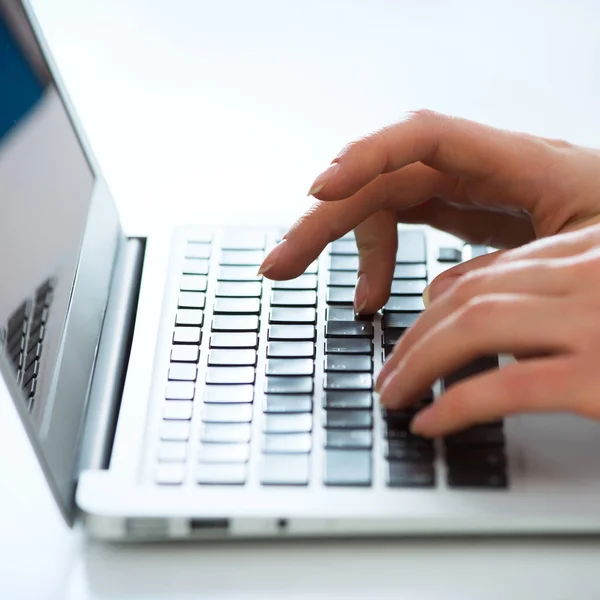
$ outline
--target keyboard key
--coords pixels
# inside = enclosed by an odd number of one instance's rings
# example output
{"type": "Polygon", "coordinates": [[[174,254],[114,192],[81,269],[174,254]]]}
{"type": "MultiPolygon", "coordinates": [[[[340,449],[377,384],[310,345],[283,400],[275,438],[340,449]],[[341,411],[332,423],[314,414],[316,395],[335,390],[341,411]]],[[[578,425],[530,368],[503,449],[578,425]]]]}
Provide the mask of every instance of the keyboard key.
{"type": "Polygon", "coordinates": [[[316,324],[316,310],[312,308],[284,307],[274,307],[270,312],[269,323],[276,324],[293,324],[297,323],[304,324],[316,324]]]}
{"type": "Polygon", "coordinates": [[[346,305],[352,305],[354,301],[354,296],[355,292],[354,288],[346,287],[331,287],[327,289],[326,301],[328,304],[335,305],[341,304],[346,305]]]}
{"type": "Polygon", "coordinates": [[[264,258],[264,251],[230,250],[223,250],[220,259],[220,265],[239,266],[254,266],[258,267],[262,262],[264,258]]]}
{"type": "Polygon", "coordinates": [[[325,372],[372,372],[373,366],[371,357],[367,355],[358,355],[330,354],[325,357],[325,372]]]}
{"type": "Polygon", "coordinates": [[[371,430],[328,430],[326,433],[325,448],[330,449],[371,449],[373,445],[373,435],[371,430]]]}
{"type": "Polygon", "coordinates": [[[221,243],[221,247],[226,250],[264,250],[266,234],[262,231],[257,231],[238,229],[225,231],[221,243]]]}
{"type": "Polygon", "coordinates": [[[437,260],[440,262],[455,262],[457,263],[462,262],[462,250],[458,248],[452,247],[439,247],[437,255],[437,260]]]}
{"type": "Polygon", "coordinates": [[[373,419],[371,411],[367,410],[328,410],[324,412],[323,423],[323,427],[327,429],[371,429],[373,425],[373,419]]]}
{"type": "Polygon", "coordinates": [[[215,315],[213,318],[212,327],[212,331],[257,332],[259,329],[259,317],[255,315],[215,315]]]}
{"type": "Polygon", "coordinates": [[[273,281],[272,285],[272,289],[277,290],[317,290],[317,276],[312,274],[304,274],[291,280],[279,281],[273,281]]]}
{"type": "Polygon", "coordinates": [[[178,326],[197,326],[201,327],[203,323],[204,316],[204,312],[201,310],[184,309],[177,311],[175,324],[178,326]]]}
{"type": "Polygon", "coordinates": [[[262,451],[267,454],[307,454],[311,452],[312,443],[310,433],[298,433],[296,434],[264,434],[262,441],[262,451]]]}
{"type": "Polygon", "coordinates": [[[350,287],[354,289],[357,283],[357,272],[351,271],[330,271],[328,275],[328,286],[333,286],[350,287]]]}
{"type": "Polygon", "coordinates": [[[310,433],[312,430],[312,415],[308,413],[301,413],[299,414],[268,414],[264,416],[263,425],[263,432],[272,434],[293,433],[310,433]]]}
{"type": "Polygon", "coordinates": [[[449,470],[447,476],[447,483],[450,488],[487,488],[504,489],[508,488],[508,478],[505,470],[486,470],[482,471],[460,470],[455,471],[449,470]]]}
{"type": "Polygon", "coordinates": [[[312,263],[305,269],[304,274],[317,274],[318,268],[318,261],[315,261],[312,263]]]}
{"type": "Polygon", "coordinates": [[[422,231],[398,231],[398,247],[396,257],[396,263],[426,263],[426,254],[425,237],[422,231]]]}
{"type": "Polygon", "coordinates": [[[182,275],[180,282],[180,291],[201,292],[206,292],[207,286],[207,277],[200,275],[182,275]]]}
{"type": "Polygon", "coordinates": [[[242,485],[246,482],[247,470],[246,464],[241,463],[227,463],[221,464],[203,463],[199,463],[197,467],[195,475],[197,483],[203,485],[242,485]]]}
{"type": "Polygon", "coordinates": [[[499,365],[497,356],[487,356],[475,360],[454,372],[454,373],[443,379],[445,390],[452,385],[469,377],[483,373],[490,370],[497,369],[499,365]]]}
{"type": "Polygon", "coordinates": [[[309,477],[309,456],[301,454],[290,455],[280,454],[268,454],[263,456],[260,468],[260,480],[263,485],[308,485],[309,477]]]}
{"type": "Polygon", "coordinates": [[[234,333],[223,332],[219,333],[212,333],[210,340],[210,348],[237,348],[256,349],[258,346],[258,337],[256,333],[234,333]]]}
{"type": "Polygon", "coordinates": [[[324,381],[324,390],[371,390],[373,382],[371,374],[359,373],[326,373],[324,381]]]}
{"type": "Polygon", "coordinates": [[[269,340],[286,341],[314,341],[316,338],[316,331],[314,326],[310,325],[273,325],[269,327],[268,338],[269,340]]]}
{"type": "Polygon", "coordinates": [[[210,443],[204,443],[199,445],[198,458],[198,462],[209,463],[244,463],[248,462],[250,454],[250,446],[246,443],[226,443],[222,444],[210,443]]]}
{"type": "Polygon", "coordinates": [[[209,268],[209,261],[205,259],[200,259],[188,258],[184,260],[182,271],[185,275],[207,275],[209,268]]]}
{"type": "Polygon", "coordinates": [[[257,268],[253,266],[220,266],[217,277],[218,281],[233,282],[260,282],[261,277],[257,276],[257,268]]]}
{"type": "Polygon", "coordinates": [[[172,363],[169,368],[168,375],[168,379],[171,381],[196,381],[197,375],[197,368],[195,364],[179,363],[172,363]]]}
{"type": "Polygon", "coordinates": [[[372,460],[370,451],[360,450],[329,450],[325,453],[324,484],[327,486],[370,486],[372,477],[372,460]]]}
{"type": "Polygon", "coordinates": [[[165,398],[168,400],[194,400],[195,386],[193,382],[169,382],[166,387],[165,398]]]}
{"type": "Polygon", "coordinates": [[[434,487],[435,483],[435,475],[433,463],[427,462],[416,462],[394,461],[389,461],[387,467],[387,485],[390,487],[434,487]]]}
{"type": "Polygon", "coordinates": [[[184,401],[174,400],[164,404],[163,409],[163,420],[180,420],[187,421],[191,419],[192,415],[193,405],[193,401],[184,401]]]}
{"type": "Polygon", "coordinates": [[[357,315],[352,307],[338,306],[331,306],[326,309],[326,321],[373,321],[373,315],[357,315]]]}
{"type": "Polygon", "coordinates": [[[250,424],[242,423],[231,424],[211,423],[207,424],[203,422],[200,432],[200,441],[206,443],[236,443],[249,442],[251,438],[251,428],[250,424]]]}
{"type": "Polygon", "coordinates": [[[466,244],[465,248],[470,255],[472,259],[476,258],[483,255],[488,254],[488,250],[487,246],[481,245],[470,245],[466,244]]]}
{"type": "Polygon", "coordinates": [[[373,355],[373,345],[370,339],[350,338],[330,338],[325,340],[325,350],[326,354],[364,354],[373,355]]]}
{"type": "Polygon", "coordinates": [[[400,423],[397,421],[391,421],[386,424],[384,434],[387,439],[402,442],[408,445],[415,447],[427,448],[432,447],[432,440],[412,434],[405,425],[400,423]]]}
{"type": "Polygon", "coordinates": [[[159,436],[161,440],[168,441],[188,441],[190,434],[190,425],[189,421],[163,421],[160,428],[159,436]]]}
{"type": "Polygon", "coordinates": [[[412,326],[419,317],[421,313],[417,312],[407,312],[403,313],[384,313],[382,320],[382,328],[385,329],[391,328],[400,329],[406,329],[412,326]]]}
{"type": "Polygon", "coordinates": [[[359,264],[358,256],[346,256],[332,255],[330,262],[330,270],[335,271],[348,271],[357,272],[359,264]]]}
{"type": "Polygon", "coordinates": [[[188,243],[204,243],[209,244],[212,240],[212,232],[208,230],[196,230],[188,239],[188,243]]]}
{"type": "Polygon", "coordinates": [[[355,321],[332,321],[326,323],[325,330],[325,338],[336,337],[346,337],[373,338],[373,326],[371,322],[355,321]]]}
{"type": "Polygon", "coordinates": [[[393,280],[391,288],[391,295],[422,295],[423,292],[427,284],[426,280],[393,280]]]}
{"type": "Polygon", "coordinates": [[[355,240],[337,240],[331,244],[331,255],[341,255],[358,256],[358,248],[355,240]]]}
{"type": "Polygon", "coordinates": [[[208,361],[208,366],[255,366],[257,361],[256,351],[252,349],[215,349],[210,351],[208,361]]]}
{"type": "Polygon", "coordinates": [[[265,381],[265,394],[313,394],[313,381],[312,377],[267,377],[265,381]]]}
{"type": "Polygon", "coordinates": [[[269,394],[264,396],[263,403],[263,410],[265,413],[276,414],[303,413],[312,413],[312,396],[309,394],[302,395],[298,394],[294,395],[287,395],[269,394]]]}
{"type": "Polygon", "coordinates": [[[271,306],[307,306],[312,307],[316,306],[317,298],[315,291],[307,290],[297,291],[299,290],[274,290],[271,297],[271,306]]]}
{"type": "Polygon", "coordinates": [[[266,366],[266,374],[270,376],[288,376],[307,375],[312,376],[314,373],[314,361],[309,358],[300,358],[296,359],[292,358],[286,358],[282,359],[268,359],[266,366]]]}
{"type": "Polygon", "coordinates": [[[391,296],[384,307],[384,311],[399,312],[410,312],[423,311],[425,307],[421,296],[391,296]]]}
{"type": "Polygon", "coordinates": [[[217,298],[214,305],[214,314],[239,314],[258,315],[260,312],[260,298],[217,298]]]}
{"type": "Polygon", "coordinates": [[[174,331],[173,338],[173,344],[194,344],[199,345],[201,340],[201,329],[198,327],[176,327],[174,331]]]}
{"type": "Polygon", "coordinates": [[[385,456],[386,460],[394,461],[415,462],[432,462],[434,457],[434,450],[433,445],[425,446],[416,446],[403,440],[388,440],[385,445],[385,456]]]}
{"type": "Polygon", "coordinates": [[[323,408],[328,409],[342,410],[365,409],[371,409],[373,404],[372,395],[371,391],[326,391],[323,395],[323,408]]]}
{"type": "Polygon", "coordinates": [[[162,441],[159,446],[157,459],[162,462],[185,462],[187,458],[188,446],[187,442],[183,441],[162,441]]]}
{"type": "Polygon", "coordinates": [[[254,396],[254,389],[252,385],[218,385],[214,386],[206,386],[204,392],[204,403],[226,404],[252,403],[254,396]]]}
{"type": "Polygon", "coordinates": [[[218,283],[216,294],[217,297],[261,297],[261,282],[251,282],[223,281],[218,283]]]}
{"type": "Polygon", "coordinates": [[[185,252],[185,257],[192,259],[209,259],[211,254],[211,246],[209,243],[193,242],[189,242],[186,247],[185,252]]]}
{"type": "Polygon", "coordinates": [[[157,465],[155,472],[155,482],[160,485],[180,485],[183,483],[185,475],[185,465],[178,463],[164,463],[157,465]]]}
{"type": "Polygon", "coordinates": [[[253,384],[255,379],[255,369],[252,367],[211,367],[213,366],[207,368],[206,375],[206,384],[253,384]]]}
{"type": "Polygon", "coordinates": [[[205,404],[202,408],[201,415],[202,421],[209,423],[250,423],[252,419],[252,404],[205,404]]]}
{"type": "Polygon", "coordinates": [[[267,358],[273,358],[284,357],[313,358],[315,354],[315,346],[313,342],[281,342],[275,341],[269,343],[267,349],[267,358]]]}
{"type": "MultiPolygon", "coordinates": [[[[405,333],[406,329],[388,329],[390,328],[384,330],[383,335],[383,345],[391,350],[393,346],[395,346],[401,336],[405,333]]],[[[387,353],[386,356],[387,359],[387,353]]]]}
{"type": "Polygon", "coordinates": [[[201,292],[182,292],[179,294],[178,305],[179,308],[200,309],[205,309],[205,304],[206,298],[205,293],[201,292]]]}
{"type": "Polygon", "coordinates": [[[507,462],[506,455],[502,446],[487,446],[473,447],[469,446],[461,447],[451,447],[446,447],[445,456],[446,463],[450,470],[501,470],[506,468],[507,462]]]}
{"type": "Polygon", "coordinates": [[[394,271],[393,279],[426,279],[427,273],[426,265],[422,264],[397,264],[394,271]]]}
{"type": "Polygon", "coordinates": [[[477,426],[470,429],[445,437],[444,442],[447,447],[484,446],[502,446],[505,441],[504,431],[501,427],[494,426],[490,427],[486,426],[477,426]]]}

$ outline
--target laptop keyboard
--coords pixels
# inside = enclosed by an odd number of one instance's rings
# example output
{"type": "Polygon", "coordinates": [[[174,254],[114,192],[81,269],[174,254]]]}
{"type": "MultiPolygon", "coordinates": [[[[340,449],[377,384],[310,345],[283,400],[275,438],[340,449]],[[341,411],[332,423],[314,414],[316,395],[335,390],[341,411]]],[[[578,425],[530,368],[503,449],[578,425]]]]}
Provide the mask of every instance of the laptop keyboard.
{"type": "MultiPolygon", "coordinates": [[[[257,464],[257,480],[264,486],[305,486],[312,484],[341,487],[372,487],[378,451],[385,462],[385,486],[393,488],[434,488],[443,479],[447,487],[462,489],[505,489],[508,485],[504,432],[502,421],[472,428],[440,440],[429,440],[413,435],[408,428],[415,413],[433,401],[433,393],[426,394],[416,405],[399,411],[385,411],[373,399],[375,350],[385,358],[424,308],[421,295],[427,283],[426,237],[420,231],[401,231],[391,296],[380,315],[356,319],[352,307],[359,258],[352,234],[333,243],[321,259],[293,281],[264,282],[255,275],[266,253],[267,235],[258,231],[226,237],[217,248],[209,236],[187,242],[175,317],[154,476],[157,485],[183,484],[191,471],[197,485],[246,485],[250,477],[250,465],[257,464]],[[315,453],[323,466],[314,470],[315,453]]],[[[445,379],[445,387],[471,374],[499,366],[496,357],[484,357],[445,379]]],[[[462,260],[459,249],[441,248],[437,257],[442,263],[462,260]]]]}

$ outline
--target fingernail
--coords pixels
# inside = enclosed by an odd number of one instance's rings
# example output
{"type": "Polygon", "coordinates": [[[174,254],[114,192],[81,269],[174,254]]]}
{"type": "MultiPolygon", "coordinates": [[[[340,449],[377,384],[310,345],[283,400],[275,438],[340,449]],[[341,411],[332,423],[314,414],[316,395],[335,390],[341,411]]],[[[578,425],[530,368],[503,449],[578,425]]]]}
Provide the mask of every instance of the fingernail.
{"type": "Polygon", "coordinates": [[[381,403],[385,406],[388,406],[393,403],[394,407],[401,404],[402,398],[397,396],[391,400],[394,402],[390,402],[391,399],[385,398],[386,394],[386,390],[391,386],[393,380],[395,380],[397,376],[401,369],[396,368],[391,371],[383,381],[380,386],[380,391],[379,391],[381,403]]]}
{"type": "Polygon", "coordinates": [[[388,362],[384,363],[384,364],[377,378],[375,386],[375,390],[379,393],[384,386],[386,381],[393,369],[392,363],[390,362],[388,357],[388,362]]]}
{"type": "Polygon", "coordinates": [[[276,263],[287,241],[284,239],[269,253],[261,265],[257,273],[257,277],[263,275],[269,271],[276,263]]]}
{"type": "Polygon", "coordinates": [[[410,430],[413,434],[417,435],[421,435],[426,434],[427,430],[431,428],[435,421],[435,412],[430,409],[425,409],[420,412],[415,416],[410,425],[410,430]]]}
{"type": "Polygon", "coordinates": [[[335,173],[339,167],[339,163],[335,163],[331,165],[316,178],[310,188],[307,195],[310,196],[316,194],[323,189],[330,179],[335,173]]]}
{"type": "Polygon", "coordinates": [[[360,314],[365,307],[367,303],[368,299],[368,285],[367,278],[365,274],[361,274],[358,280],[356,287],[354,299],[354,310],[356,314],[360,314]]]}
{"type": "Polygon", "coordinates": [[[428,284],[423,291],[423,296],[422,294],[423,299],[423,303],[426,308],[429,304],[429,297],[430,287],[428,284]]]}

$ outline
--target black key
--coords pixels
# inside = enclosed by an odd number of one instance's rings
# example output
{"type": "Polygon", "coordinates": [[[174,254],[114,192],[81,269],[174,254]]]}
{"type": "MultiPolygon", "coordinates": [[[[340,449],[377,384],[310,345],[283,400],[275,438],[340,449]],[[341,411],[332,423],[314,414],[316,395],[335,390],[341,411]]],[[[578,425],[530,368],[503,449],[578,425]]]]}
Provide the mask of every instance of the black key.
{"type": "Polygon", "coordinates": [[[176,421],[188,421],[192,418],[193,406],[193,401],[186,401],[174,400],[167,403],[163,406],[163,419],[169,421],[175,420],[176,421]]]}
{"type": "Polygon", "coordinates": [[[35,360],[37,361],[32,362],[29,366],[25,371],[23,377],[23,387],[26,388],[33,378],[38,376],[39,370],[39,361],[35,360]]]}
{"type": "Polygon", "coordinates": [[[234,385],[245,384],[253,384],[255,379],[255,371],[254,367],[208,367],[206,373],[206,384],[230,384],[234,385]]]}
{"type": "Polygon", "coordinates": [[[154,476],[155,482],[160,485],[181,485],[183,482],[185,474],[185,468],[184,464],[178,463],[162,463],[156,466],[154,476]]]}
{"type": "Polygon", "coordinates": [[[326,409],[344,410],[361,409],[371,409],[373,404],[372,393],[365,391],[326,391],[323,395],[323,407],[326,409]]]}
{"type": "Polygon", "coordinates": [[[274,281],[272,284],[272,289],[277,290],[317,290],[317,276],[312,274],[304,274],[294,279],[282,281],[274,281]]]}
{"type": "Polygon", "coordinates": [[[359,264],[358,256],[346,256],[332,255],[330,261],[330,270],[335,271],[348,271],[357,272],[359,264]]]}
{"type": "Polygon", "coordinates": [[[352,305],[354,300],[354,295],[355,291],[354,288],[346,287],[328,287],[327,293],[326,300],[328,304],[336,305],[340,304],[345,305],[352,305]]]}
{"type": "Polygon", "coordinates": [[[206,443],[236,443],[249,442],[251,438],[251,425],[246,423],[223,424],[221,423],[203,423],[200,432],[200,441],[206,443]]]}
{"type": "Polygon", "coordinates": [[[393,347],[404,333],[405,333],[406,329],[386,329],[383,333],[383,342],[384,346],[389,347],[393,347]]]}
{"type": "Polygon", "coordinates": [[[187,258],[184,261],[182,271],[186,275],[207,275],[209,268],[209,261],[205,259],[187,258]]]}
{"type": "MultiPolygon", "coordinates": [[[[23,388],[24,394],[27,398],[33,398],[35,394],[37,386],[37,379],[32,379],[27,386],[23,388]]],[[[30,410],[31,408],[31,403],[29,406],[30,410]]]]}
{"type": "Polygon", "coordinates": [[[398,247],[396,257],[396,263],[426,263],[426,254],[425,237],[422,231],[398,231],[398,247]]]}
{"type": "Polygon", "coordinates": [[[255,333],[234,333],[223,332],[219,333],[212,333],[210,340],[210,348],[249,348],[256,349],[258,346],[258,335],[255,333]]]}
{"type": "Polygon", "coordinates": [[[353,271],[330,271],[328,275],[328,286],[334,286],[351,287],[353,290],[357,283],[357,273],[353,271]]]}
{"type": "Polygon", "coordinates": [[[269,394],[264,396],[263,403],[263,412],[271,414],[309,413],[312,413],[312,396],[309,394],[302,395],[298,394],[294,395],[287,395],[269,394]]]}
{"type": "Polygon", "coordinates": [[[241,463],[220,464],[204,463],[200,463],[197,467],[196,474],[196,483],[203,485],[242,485],[246,482],[247,470],[246,464],[241,463]]]}
{"type": "Polygon", "coordinates": [[[499,365],[497,356],[489,356],[480,358],[472,362],[444,378],[444,386],[446,389],[455,383],[456,383],[469,377],[483,373],[489,370],[496,369],[499,365]]]}
{"type": "Polygon", "coordinates": [[[389,461],[387,467],[387,485],[390,487],[433,487],[435,484],[435,471],[432,463],[411,462],[401,461],[389,461]]]}
{"type": "Polygon", "coordinates": [[[434,450],[433,445],[427,446],[415,446],[402,440],[388,440],[385,445],[385,459],[392,461],[415,462],[432,462],[434,457],[434,450]]]}
{"type": "Polygon", "coordinates": [[[267,377],[265,381],[265,386],[264,390],[266,394],[312,394],[313,390],[313,381],[312,377],[267,377]]]}
{"type": "Polygon", "coordinates": [[[264,259],[264,252],[259,250],[254,251],[238,250],[223,250],[220,259],[220,265],[241,266],[255,266],[258,268],[264,259]]]}
{"type": "Polygon", "coordinates": [[[191,382],[169,382],[166,387],[165,398],[168,400],[193,400],[195,393],[195,385],[191,382]]]}
{"type": "Polygon", "coordinates": [[[217,297],[261,297],[261,282],[252,282],[224,281],[218,283],[216,294],[217,297]]]}
{"type": "Polygon", "coordinates": [[[40,358],[42,349],[41,343],[38,343],[35,348],[31,348],[27,353],[25,363],[25,367],[28,368],[33,361],[40,358]]]}
{"type": "Polygon", "coordinates": [[[312,308],[284,307],[275,307],[270,310],[269,323],[276,324],[293,324],[297,323],[304,324],[316,324],[316,310],[312,308]]]}
{"type": "Polygon", "coordinates": [[[298,414],[266,414],[263,418],[263,432],[272,434],[310,433],[312,430],[312,414],[308,413],[300,413],[298,414]]]}
{"type": "Polygon", "coordinates": [[[201,329],[198,327],[175,327],[173,335],[173,344],[194,344],[199,345],[201,340],[201,329]]]}
{"type": "Polygon", "coordinates": [[[177,311],[176,318],[176,325],[181,326],[202,326],[204,317],[204,313],[202,310],[188,309],[182,309],[177,311]]]}
{"type": "Polygon", "coordinates": [[[426,265],[422,264],[397,264],[394,271],[393,278],[396,279],[425,279],[427,276],[427,272],[426,265]]]}
{"type": "Polygon", "coordinates": [[[204,403],[226,404],[253,403],[254,389],[252,385],[210,385],[205,387],[204,394],[204,403]]]}
{"type": "Polygon", "coordinates": [[[250,423],[252,419],[252,404],[206,404],[202,407],[201,416],[203,422],[212,423],[250,423]]]}
{"type": "Polygon", "coordinates": [[[328,450],[325,455],[324,478],[324,485],[329,486],[370,486],[372,478],[372,461],[371,452],[367,450],[328,450]]]}
{"type": "Polygon", "coordinates": [[[412,312],[423,311],[425,307],[421,296],[391,296],[384,307],[384,311],[399,312],[412,312]]]}
{"type": "Polygon", "coordinates": [[[422,295],[423,292],[427,284],[425,280],[393,280],[391,288],[391,295],[422,295]]]}
{"type": "Polygon", "coordinates": [[[305,375],[312,376],[314,373],[314,361],[310,358],[284,358],[282,359],[268,359],[266,366],[266,374],[270,376],[300,376],[305,375]]]}
{"type": "Polygon", "coordinates": [[[508,478],[505,470],[485,470],[480,472],[471,470],[459,471],[450,470],[447,474],[447,483],[450,488],[481,488],[504,489],[508,488],[508,478]]]}
{"type": "Polygon", "coordinates": [[[371,338],[373,337],[373,326],[371,322],[355,321],[332,321],[326,323],[325,330],[325,338],[338,337],[371,338]]]}
{"type": "Polygon", "coordinates": [[[257,361],[256,351],[252,349],[214,349],[209,352],[208,365],[213,366],[255,366],[257,361]]]}
{"type": "Polygon", "coordinates": [[[209,243],[195,242],[189,242],[186,247],[185,252],[185,257],[195,259],[209,259],[211,254],[211,246],[209,243]]]}
{"type": "Polygon", "coordinates": [[[269,327],[268,338],[269,340],[292,341],[314,341],[316,337],[316,331],[314,326],[310,325],[273,325],[269,327]]]}
{"type": "Polygon", "coordinates": [[[371,430],[351,430],[329,430],[326,432],[325,447],[329,449],[371,449],[373,444],[373,435],[371,430]]]}
{"type": "Polygon", "coordinates": [[[207,286],[207,277],[199,275],[182,275],[180,282],[180,291],[202,292],[206,292],[207,286]]]}
{"type": "Polygon", "coordinates": [[[326,373],[324,381],[324,390],[371,390],[373,382],[371,374],[359,373],[326,373]]]}
{"type": "Polygon", "coordinates": [[[250,454],[250,446],[246,443],[228,443],[222,444],[207,443],[199,445],[198,461],[204,463],[244,463],[248,462],[250,454]]]}
{"type": "Polygon", "coordinates": [[[259,329],[259,317],[255,315],[215,315],[213,318],[212,327],[212,331],[219,332],[235,331],[236,332],[257,332],[259,329]]]}
{"type": "Polygon", "coordinates": [[[160,432],[159,436],[161,440],[168,441],[188,441],[190,434],[190,425],[189,421],[163,421],[160,428],[160,432]]]}
{"type": "Polygon", "coordinates": [[[271,306],[307,306],[312,307],[316,306],[316,301],[317,299],[316,292],[311,290],[274,290],[271,297],[271,306]]]}
{"type": "Polygon", "coordinates": [[[205,307],[206,298],[205,293],[201,292],[181,292],[179,296],[178,303],[178,308],[204,309],[205,307]]]}
{"type": "Polygon", "coordinates": [[[328,354],[335,354],[339,353],[346,354],[365,354],[372,355],[373,351],[373,345],[370,339],[350,338],[330,338],[325,340],[325,352],[328,354]]]}
{"type": "Polygon", "coordinates": [[[257,274],[257,268],[253,266],[220,266],[217,277],[218,281],[233,282],[259,282],[260,278],[257,274]]]}
{"type": "Polygon", "coordinates": [[[371,429],[373,425],[373,419],[371,411],[367,410],[328,410],[324,412],[323,423],[323,427],[327,429],[371,429]]]}
{"type": "Polygon", "coordinates": [[[432,447],[433,444],[431,440],[423,437],[417,436],[410,432],[404,425],[396,427],[398,423],[391,422],[386,426],[385,433],[387,439],[392,440],[399,441],[416,448],[416,447],[427,448],[432,447]]]}
{"type": "Polygon", "coordinates": [[[28,315],[31,307],[27,302],[21,304],[17,310],[13,314],[10,318],[8,322],[8,337],[12,337],[12,333],[16,331],[23,331],[23,323],[28,315]]]}
{"type": "Polygon", "coordinates": [[[491,427],[482,426],[478,426],[446,437],[444,440],[446,447],[469,446],[500,446],[504,444],[505,438],[503,428],[495,426],[491,427]]]}
{"type": "Polygon", "coordinates": [[[267,349],[267,357],[272,358],[292,357],[305,358],[313,358],[315,354],[315,346],[313,342],[283,342],[275,341],[269,343],[267,349]]]}
{"type": "Polygon", "coordinates": [[[421,313],[417,312],[407,312],[403,313],[387,313],[383,315],[382,322],[382,328],[385,329],[389,328],[400,329],[406,329],[412,326],[416,320],[417,320],[421,313]]]}
{"type": "Polygon", "coordinates": [[[366,355],[356,355],[330,354],[325,357],[325,372],[372,372],[373,366],[371,357],[366,355]]]}
{"type": "Polygon", "coordinates": [[[312,442],[310,433],[297,433],[295,434],[264,434],[262,442],[262,451],[267,454],[307,454],[311,452],[312,442]]]}
{"type": "Polygon", "coordinates": [[[240,229],[235,229],[233,230],[229,230],[224,233],[221,245],[222,248],[228,250],[263,250],[265,247],[265,240],[266,236],[265,232],[240,229]]]}
{"type": "Polygon", "coordinates": [[[353,239],[351,240],[337,240],[331,244],[331,255],[341,255],[358,256],[358,248],[355,240],[353,239]]]}
{"type": "Polygon", "coordinates": [[[239,314],[258,315],[260,312],[260,298],[227,298],[216,298],[214,306],[214,314],[239,314]]]}
{"type": "Polygon", "coordinates": [[[326,320],[331,321],[373,321],[373,315],[361,315],[355,314],[353,307],[337,306],[336,306],[326,308],[326,320]]]}
{"type": "Polygon", "coordinates": [[[441,247],[438,249],[437,260],[440,262],[456,262],[454,263],[462,262],[462,250],[458,248],[454,247],[441,247]]]}
{"type": "Polygon", "coordinates": [[[187,345],[181,345],[177,346],[172,346],[170,358],[172,362],[197,363],[199,360],[200,351],[197,346],[187,345]]]}
{"type": "Polygon", "coordinates": [[[308,485],[309,479],[309,457],[302,454],[291,455],[279,454],[268,454],[263,457],[260,467],[260,480],[263,485],[308,485]]]}
{"type": "Polygon", "coordinates": [[[172,363],[169,368],[168,377],[169,381],[196,381],[197,375],[197,368],[195,364],[177,363],[172,363]]]}
{"type": "Polygon", "coordinates": [[[462,447],[453,447],[451,446],[446,448],[445,457],[446,463],[451,470],[478,470],[480,471],[494,469],[501,470],[506,468],[507,462],[506,455],[502,447],[489,447],[483,446],[474,448],[470,446],[462,447]]]}

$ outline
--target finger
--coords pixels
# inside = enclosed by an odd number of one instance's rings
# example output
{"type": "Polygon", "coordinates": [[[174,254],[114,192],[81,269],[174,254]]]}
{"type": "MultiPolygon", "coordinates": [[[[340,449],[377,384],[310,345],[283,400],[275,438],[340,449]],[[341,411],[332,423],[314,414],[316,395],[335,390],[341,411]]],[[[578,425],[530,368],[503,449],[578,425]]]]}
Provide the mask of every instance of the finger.
{"type": "Polygon", "coordinates": [[[515,413],[568,411],[592,418],[600,418],[600,405],[596,399],[600,378],[597,367],[576,355],[536,359],[512,364],[500,369],[475,376],[453,386],[432,405],[418,414],[411,425],[413,432],[426,437],[442,436],[476,424],[489,422],[515,413]]]}
{"type": "Polygon", "coordinates": [[[441,320],[405,352],[394,370],[385,381],[381,391],[381,403],[390,408],[398,408],[414,400],[438,379],[449,375],[461,367],[480,357],[502,353],[511,354],[541,355],[570,352],[574,350],[581,324],[581,318],[568,309],[568,303],[563,299],[544,299],[536,295],[512,294],[485,295],[476,302],[441,320]]]}
{"type": "Polygon", "coordinates": [[[389,298],[395,263],[398,240],[397,229],[397,221],[395,215],[387,211],[382,211],[373,215],[359,225],[355,229],[356,240],[359,252],[359,260],[358,281],[356,289],[354,306],[357,313],[362,314],[372,314],[381,308],[389,298]]]}

